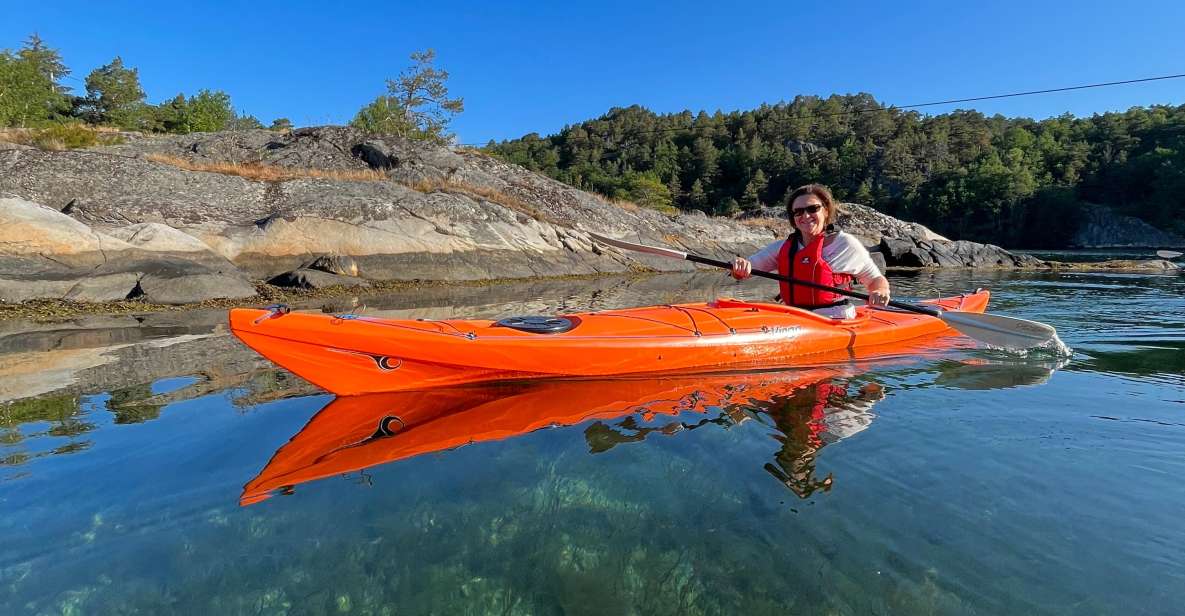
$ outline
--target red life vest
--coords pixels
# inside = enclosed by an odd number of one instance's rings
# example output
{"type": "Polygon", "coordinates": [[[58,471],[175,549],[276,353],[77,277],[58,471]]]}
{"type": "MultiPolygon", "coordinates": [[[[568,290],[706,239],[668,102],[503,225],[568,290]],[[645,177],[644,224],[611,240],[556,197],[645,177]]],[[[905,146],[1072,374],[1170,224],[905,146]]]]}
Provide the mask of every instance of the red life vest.
{"type": "MultiPolygon", "coordinates": [[[[834,233],[820,235],[801,250],[796,250],[801,236],[797,231],[787,239],[780,248],[777,261],[779,273],[799,280],[808,281],[823,285],[847,289],[851,289],[852,275],[834,272],[821,255],[825,237],[833,236],[834,233]]],[[[780,285],[782,301],[788,305],[808,309],[815,309],[837,305],[846,301],[844,297],[835,293],[792,284],[782,281],[780,285]]]]}

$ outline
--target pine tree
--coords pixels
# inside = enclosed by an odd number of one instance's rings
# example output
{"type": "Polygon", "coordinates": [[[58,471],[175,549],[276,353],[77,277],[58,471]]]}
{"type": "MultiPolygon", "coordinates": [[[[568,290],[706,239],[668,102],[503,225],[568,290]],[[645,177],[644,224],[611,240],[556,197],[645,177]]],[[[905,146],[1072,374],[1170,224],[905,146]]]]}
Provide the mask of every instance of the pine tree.
{"type": "Polygon", "coordinates": [[[111,63],[97,68],[88,75],[85,82],[87,94],[84,103],[84,117],[93,124],[110,124],[129,129],[143,128],[145,121],[145,94],[140,84],[137,69],[125,67],[121,58],[117,55],[111,63]]]}
{"type": "Polygon", "coordinates": [[[678,173],[674,173],[667,183],[668,194],[669,192],[672,205],[677,208],[682,205],[683,192],[678,173]]]}
{"type": "Polygon", "coordinates": [[[20,127],[35,126],[46,122],[61,110],[62,97],[54,88],[52,82],[37,69],[36,65],[6,51],[0,51],[0,126],[15,126],[20,127]]]}
{"type": "Polygon", "coordinates": [[[448,72],[434,67],[435,51],[429,49],[422,52],[413,52],[410,57],[414,63],[395,79],[387,81],[388,94],[381,96],[358,112],[351,124],[368,132],[394,134],[412,138],[444,143],[452,138],[445,133],[452,118],[464,110],[463,98],[449,98],[446,82],[449,76],[448,72]]]}
{"type": "Polygon", "coordinates": [[[24,47],[18,51],[18,57],[23,60],[32,64],[37,72],[46,78],[53,86],[56,92],[64,96],[69,91],[68,87],[62,85],[60,81],[72,72],[64,64],[58,51],[47,46],[37,33],[33,33],[24,43],[24,47]]]}
{"type": "Polygon", "coordinates": [[[22,127],[42,125],[69,113],[69,99],[66,94],[67,90],[56,81],[69,74],[57,51],[48,47],[37,34],[33,34],[25,42],[24,46],[14,54],[5,50],[0,52],[0,126],[17,126],[22,127]]]}
{"type": "Polygon", "coordinates": [[[696,179],[693,183],[688,194],[688,203],[691,208],[707,212],[710,208],[707,195],[704,189],[702,180],[696,179]]]}
{"type": "Polygon", "coordinates": [[[762,205],[761,197],[765,190],[768,182],[764,173],[759,167],[746,186],[741,200],[740,207],[746,210],[756,209],[762,205]]]}

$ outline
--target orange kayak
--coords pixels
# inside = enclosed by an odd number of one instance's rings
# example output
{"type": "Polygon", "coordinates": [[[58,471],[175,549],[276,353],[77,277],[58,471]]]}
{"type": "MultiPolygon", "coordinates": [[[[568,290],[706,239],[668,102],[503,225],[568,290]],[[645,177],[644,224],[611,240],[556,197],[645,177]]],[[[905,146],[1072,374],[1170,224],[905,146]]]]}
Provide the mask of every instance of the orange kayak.
{"type": "MultiPolygon", "coordinates": [[[[935,334],[957,334],[943,321],[928,315],[860,306],[854,319],[834,320],[800,309],[774,304],[721,299],[714,302],[656,306],[542,317],[519,317],[500,320],[396,320],[354,315],[290,313],[285,309],[231,309],[230,328],[237,337],[266,358],[334,394],[345,395],[412,390],[492,381],[551,378],[587,378],[644,374],[685,374],[732,370],[765,369],[801,365],[817,354],[880,347],[935,334]]],[[[949,311],[984,312],[990,293],[983,291],[926,302],[949,311]]]]}
{"type": "MultiPolygon", "coordinates": [[[[298,484],[348,473],[418,456],[482,442],[498,441],[550,427],[575,425],[592,420],[609,420],[636,413],[646,423],[660,416],[674,417],[684,413],[734,414],[732,410],[750,408],[756,403],[790,395],[817,382],[847,375],[846,369],[835,367],[776,372],[694,377],[567,381],[563,380],[499,383],[421,391],[338,397],[323,408],[287,443],[281,447],[258,475],[244,486],[239,503],[246,506],[267,499],[278,490],[289,492],[298,484]]],[[[682,424],[665,422],[663,433],[677,431],[682,424]]]]}

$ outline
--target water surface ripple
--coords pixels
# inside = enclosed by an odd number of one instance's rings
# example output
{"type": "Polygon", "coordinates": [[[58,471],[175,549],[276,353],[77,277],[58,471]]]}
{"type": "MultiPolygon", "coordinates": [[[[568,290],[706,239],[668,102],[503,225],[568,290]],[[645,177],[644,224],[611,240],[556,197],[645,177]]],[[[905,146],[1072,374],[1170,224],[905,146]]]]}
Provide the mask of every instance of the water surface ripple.
{"type": "MultiPolygon", "coordinates": [[[[894,277],[896,295],[929,296],[988,287],[994,312],[1051,323],[1074,353],[1072,358],[1011,355],[963,343],[778,372],[489,387],[336,400],[253,355],[226,334],[223,312],[88,318],[57,324],[0,323],[0,614],[598,613],[1075,614],[1174,614],[1185,597],[1185,275],[947,272],[894,277]]],[[[695,275],[430,290],[416,295],[339,301],[323,308],[404,317],[503,316],[774,294],[774,285],[732,283],[714,272],[695,275]]]]}

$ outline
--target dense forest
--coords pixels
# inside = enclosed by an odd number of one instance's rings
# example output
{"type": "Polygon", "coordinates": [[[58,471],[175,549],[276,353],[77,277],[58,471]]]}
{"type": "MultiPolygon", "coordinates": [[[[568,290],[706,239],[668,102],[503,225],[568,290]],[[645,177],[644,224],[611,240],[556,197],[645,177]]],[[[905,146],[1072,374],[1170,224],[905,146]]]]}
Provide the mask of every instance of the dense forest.
{"type": "Polygon", "coordinates": [[[642,107],[614,108],[602,117],[564,128],[559,134],[543,137],[536,134],[485,146],[487,152],[583,189],[661,209],[699,210],[718,215],[733,215],[765,205],[780,205],[788,191],[809,181],[829,184],[839,199],[866,204],[893,215],[921,222],[950,237],[989,241],[1013,247],[1062,247],[1071,239],[1084,208],[1099,203],[1181,235],[1185,229],[1185,106],[1154,106],[1078,119],[1069,115],[1038,121],[1025,118],[988,117],[971,110],[931,116],[884,106],[868,94],[822,97],[800,96],[789,102],[736,112],[656,114],[642,107]]]}

